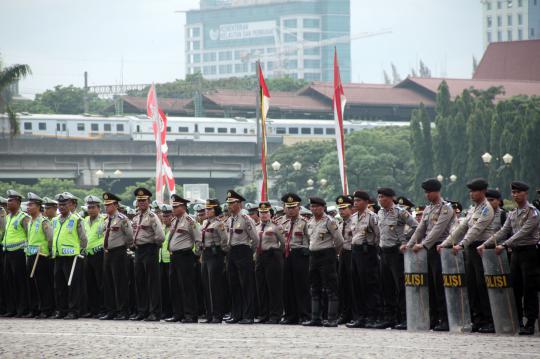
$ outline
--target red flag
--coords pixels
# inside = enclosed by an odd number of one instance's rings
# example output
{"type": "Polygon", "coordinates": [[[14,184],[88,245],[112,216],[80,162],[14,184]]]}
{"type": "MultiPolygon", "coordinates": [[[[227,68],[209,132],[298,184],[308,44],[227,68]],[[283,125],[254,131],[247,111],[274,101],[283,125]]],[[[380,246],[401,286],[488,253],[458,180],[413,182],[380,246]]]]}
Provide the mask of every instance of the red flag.
{"type": "Polygon", "coordinates": [[[268,189],[267,166],[267,139],[266,122],[266,118],[269,108],[270,94],[266,85],[260,64],[258,62],[259,82],[259,92],[261,109],[261,132],[262,136],[261,151],[261,165],[263,177],[261,192],[261,201],[268,201],[268,189]]]}
{"type": "Polygon", "coordinates": [[[345,149],[344,138],[343,115],[346,103],[343,87],[340,77],[339,66],[338,62],[337,49],[335,49],[334,64],[334,88],[333,103],[334,117],[336,124],[336,140],[338,159],[342,188],[343,194],[348,195],[348,188],[346,170],[345,149]]]}

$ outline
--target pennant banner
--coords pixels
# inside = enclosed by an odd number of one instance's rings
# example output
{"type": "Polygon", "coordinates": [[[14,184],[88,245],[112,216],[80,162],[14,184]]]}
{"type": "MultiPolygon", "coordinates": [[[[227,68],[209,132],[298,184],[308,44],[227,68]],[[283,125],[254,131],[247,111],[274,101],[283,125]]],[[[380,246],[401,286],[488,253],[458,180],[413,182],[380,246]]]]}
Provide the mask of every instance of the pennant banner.
{"type": "Polygon", "coordinates": [[[259,88],[261,120],[261,133],[262,137],[261,146],[261,165],[263,177],[262,185],[261,190],[261,201],[268,201],[268,189],[267,166],[267,131],[266,122],[267,114],[269,109],[270,101],[270,94],[266,85],[260,64],[258,62],[259,82],[259,88]]]}
{"type": "Polygon", "coordinates": [[[348,187],[346,170],[345,149],[344,136],[343,117],[344,109],[345,111],[346,99],[344,93],[343,86],[340,77],[339,66],[338,62],[337,49],[335,49],[334,64],[334,83],[333,106],[336,129],[335,133],[336,135],[336,140],[338,160],[340,174],[343,194],[348,196],[348,187]]]}

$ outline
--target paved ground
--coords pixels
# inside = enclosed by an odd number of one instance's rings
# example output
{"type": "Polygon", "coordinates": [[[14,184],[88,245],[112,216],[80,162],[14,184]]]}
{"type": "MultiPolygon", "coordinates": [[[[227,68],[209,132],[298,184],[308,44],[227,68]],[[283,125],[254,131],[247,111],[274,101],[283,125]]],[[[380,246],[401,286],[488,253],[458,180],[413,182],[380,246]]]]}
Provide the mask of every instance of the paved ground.
{"type": "Polygon", "coordinates": [[[392,358],[396,359],[415,358],[540,358],[540,336],[528,337],[508,337],[492,335],[432,333],[411,333],[399,331],[338,328],[304,328],[299,326],[255,325],[251,326],[165,323],[125,322],[90,320],[46,320],[0,319],[0,358],[40,358],[63,357],[96,358],[163,358],[168,357],[245,358],[392,358]]]}

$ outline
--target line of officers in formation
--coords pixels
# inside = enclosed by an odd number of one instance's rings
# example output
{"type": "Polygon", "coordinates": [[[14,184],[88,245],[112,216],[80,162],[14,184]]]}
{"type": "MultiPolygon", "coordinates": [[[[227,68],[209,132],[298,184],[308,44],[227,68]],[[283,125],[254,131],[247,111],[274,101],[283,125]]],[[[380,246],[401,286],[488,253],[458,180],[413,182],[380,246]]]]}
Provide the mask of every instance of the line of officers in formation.
{"type": "Polygon", "coordinates": [[[406,329],[403,251],[428,251],[431,330],[448,331],[448,324],[439,249],[452,246],[455,252],[465,250],[467,280],[474,331],[493,334],[494,329],[481,259],[482,249],[495,247],[497,254],[511,252],[511,275],[520,321],[520,334],[533,334],[538,315],[539,235],[540,214],[527,200],[529,185],[518,181],[511,183],[512,198],[518,206],[508,214],[503,210],[500,192],[489,189],[486,180],[476,179],[467,184],[473,205],[463,218],[460,203],[445,201],[441,196],[441,183],[433,178],[421,183],[429,205],[417,208],[406,198],[400,197],[390,188],[379,188],[376,201],[366,191],[358,190],[351,196],[337,196],[338,218],[326,213],[326,201],[315,196],[309,199],[309,211],[301,206],[302,199],[294,192],[282,196],[283,208],[273,208],[269,202],[262,202],[246,211],[242,209],[243,196],[232,190],[228,191],[225,212],[217,199],[209,199],[193,218],[188,213],[188,200],[172,194],[171,204],[150,210],[151,192],[145,188],[135,189],[137,211],[134,216],[121,213],[120,198],[112,193],[85,197],[87,214],[84,218],[76,212],[77,199],[69,193],[58,194],[54,200],[28,192],[27,214],[20,210],[22,196],[13,190],[7,191],[6,210],[1,216],[3,272],[0,300],[0,311],[4,317],[76,319],[80,316],[111,320],[136,320],[196,323],[202,315],[205,323],[251,324],[256,323],[335,327],[344,323],[348,328],[406,329]]]}

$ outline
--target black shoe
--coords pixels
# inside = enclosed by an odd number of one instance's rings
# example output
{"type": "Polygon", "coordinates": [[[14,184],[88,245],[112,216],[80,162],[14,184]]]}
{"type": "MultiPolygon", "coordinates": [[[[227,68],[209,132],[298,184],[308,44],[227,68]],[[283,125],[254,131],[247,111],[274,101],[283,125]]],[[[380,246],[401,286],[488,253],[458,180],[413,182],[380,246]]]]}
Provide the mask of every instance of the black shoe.
{"type": "Polygon", "coordinates": [[[326,327],[338,327],[338,321],[336,320],[326,320],[323,322],[323,326],[326,327]]]}
{"type": "Polygon", "coordinates": [[[225,323],[230,324],[235,324],[239,322],[240,320],[235,318],[231,318],[227,320],[226,319],[225,323]]]}
{"type": "Polygon", "coordinates": [[[212,322],[212,318],[206,318],[202,321],[200,321],[200,323],[205,324],[210,324],[212,322]]]}
{"type": "Polygon", "coordinates": [[[319,327],[323,326],[323,323],[321,319],[311,319],[313,320],[306,321],[302,323],[302,326],[315,327],[319,327]]]}
{"type": "Polygon", "coordinates": [[[222,319],[218,318],[214,318],[208,323],[211,324],[220,324],[222,323],[222,319]]]}
{"type": "Polygon", "coordinates": [[[159,321],[159,317],[154,314],[152,314],[148,315],[145,319],[144,317],[144,321],[152,322],[159,321]]]}
{"type": "Polygon", "coordinates": [[[130,320],[135,321],[140,321],[144,319],[145,319],[146,316],[143,314],[136,314],[138,315],[134,315],[130,317],[130,320]]]}
{"type": "Polygon", "coordinates": [[[259,318],[255,319],[255,324],[264,324],[270,319],[266,318],[259,318]]]}
{"type": "Polygon", "coordinates": [[[449,331],[448,321],[443,321],[442,320],[432,329],[435,331],[449,331]]]}
{"type": "Polygon", "coordinates": [[[41,312],[38,316],[35,317],[35,319],[46,319],[50,317],[51,315],[49,313],[45,312],[41,312]]]}
{"type": "Polygon", "coordinates": [[[81,314],[81,318],[90,318],[94,316],[93,313],[89,312],[86,313],[82,315],[81,314]]]}
{"type": "Polygon", "coordinates": [[[536,319],[527,319],[527,323],[522,327],[521,327],[519,331],[519,335],[534,335],[535,329],[535,323],[536,319]]]}
{"type": "Polygon", "coordinates": [[[198,323],[198,319],[192,318],[185,318],[181,320],[181,323],[185,324],[189,324],[198,323]]]}
{"type": "Polygon", "coordinates": [[[10,312],[6,313],[5,313],[1,316],[7,318],[11,318],[16,316],[16,313],[10,312]]]}
{"type": "Polygon", "coordinates": [[[112,313],[108,313],[104,315],[99,318],[99,320],[113,320],[115,317],[116,316],[112,313]]]}
{"type": "Polygon", "coordinates": [[[495,333],[495,328],[493,323],[489,323],[478,327],[478,332],[481,333],[495,333]]]}
{"type": "Polygon", "coordinates": [[[63,319],[68,320],[75,320],[79,318],[80,317],[76,314],[72,312],[68,313],[63,319]]]}
{"type": "Polygon", "coordinates": [[[275,325],[279,324],[279,322],[280,322],[278,318],[273,318],[275,319],[269,319],[265,322],[264,323],[264,324],[275,325]]]}
{"type": "Polygon", "coordinates": [[[223,316],[223,320],[225,321],[229,321],[228,320],[232,319],[232,316],[230,314],[226,314],[223,316]]]}
{"type": "Polygon", "coordinates": [[[63,319],[66,315],[65,313],[61,312],[57,311],[59,312],[56,312],[54,316],[53,315],[52,319],[63,319]]]}
{"type": "Polygon", "coordinates": [[[362,320],[354,320],[346,324],[346,327],[349,328],[365,328],[365,322],[362,320]]]}
{"type": "Polygon", "coordinates": [[[398,330],[407,330],[407,322],[405,321],[403,322],[402,322],[394,326],[393,329],[398,330]]]}
{"type": "Polygon", "coordinates": [[[174,322],[180,322],[181,320],[182,319],[176,316],[171,316],[173,317],[167,318],[163,321],[171,323],[174,322]]]}
{"type": "Polygon", "coordinates": [[[238,324],[242,324],[247,325],[254,324],[254,320],[252,319],[243,319],[239,321],[238,324]]]}
{"type": "Polygon", "coordinates": [[[341,325],[346,324],[350,322],[350,320],[345,317],[340,317],[337,322],[338,325],[341,325]]]}
{"type": "Polygon", "coordinates": [[[119,314],[114,317],[114,320],[121,321],[127,320],[130,319],[126,316],[128,315],[123,314],[119,314]]]}
{"type": "Polygon", "coordinates": [[[396,323],[389,321],[383,320],[373,322],[369,328],[376,329],[385,329],[393,327],[397,324],[396,323]]]}
{"type": "Polygon", "coordinates": [[[21,318],[27,319],[31,319],[36,317],[36,315],[32,312],[30,312],[25,315],[21,316],[21,318]]]}
{"type": "Polygon", "coordinates": [[[294,320],[289,318],[282,318],[279,324],[286,325],[294,325],[298,324],[298,320],[294,320]]]}

